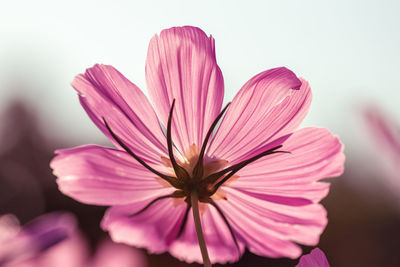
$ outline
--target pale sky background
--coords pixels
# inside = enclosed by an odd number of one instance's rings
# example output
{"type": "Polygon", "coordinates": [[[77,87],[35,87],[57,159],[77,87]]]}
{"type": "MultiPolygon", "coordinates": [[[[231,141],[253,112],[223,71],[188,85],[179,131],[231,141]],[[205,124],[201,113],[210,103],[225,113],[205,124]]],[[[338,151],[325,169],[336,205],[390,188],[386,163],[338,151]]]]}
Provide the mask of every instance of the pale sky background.
{"type": "Polygon", "coordinates": [[[217,59],[224,75],[226,96],[225,100],[229,101],[249,78],[260,72],[273,67],[286,66],[310,82],[313,92],[313,104],[304,125],[324,126],[340,136],[346,145],[347,154],[357,151],[362,152],[365,147],[361,140],[366,128],[360,127],[360,110],[365,103],[373,103],[380,106],[395,118],[400,119],[400,77],[399,73],[400,51],[400,1],[322,1],[297,0],[293,1],[188,1],[37,1],[0,0],[0,113],[11,100],[20,97],[30,102],[39,112],[41,122],[49,134],[59,137],[75,145],[100,142],[104,139],[80,106],[74,90],[69,85],[75,75],[96,63],[111,64],[142,89],[146,90],[144,69],[148,43],[151,37],[165,28],[184,25],[198,26],[216,39],[217,59]]]}

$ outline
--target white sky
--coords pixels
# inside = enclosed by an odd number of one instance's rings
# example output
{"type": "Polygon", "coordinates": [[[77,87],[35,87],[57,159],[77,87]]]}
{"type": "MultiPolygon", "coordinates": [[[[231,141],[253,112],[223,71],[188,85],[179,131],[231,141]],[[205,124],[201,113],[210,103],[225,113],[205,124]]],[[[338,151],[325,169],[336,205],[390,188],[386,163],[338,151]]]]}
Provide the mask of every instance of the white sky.
{"type": "Polygon", "coordinates": [[[0,111],[4,110],[7,103],[16,96],[21,96],[32,103],[40,112],[42,122],[50,132],[75,144],[96,143],[103,137],[89,120],[78,102],[75,92],[69,85],[75,75],[96,63],[111,64],[145,91],[144,65],[149,40],[156,33],[171,26],[190,25],[198,26],[216,39],[217,60],[224,74],[226,95],[226,100],[231,100],[240,87],[252,76],[266,69],[285,65],[309,81],[313,90],[314,100],[305,124],[329,127],[335,133],[341,136],[349,149],[362,150],[362,145],[356,145],[363,129],[358,127],[358,111],[362,104],[371,102],[381,106],[395,117],[400,118],[400,77],[399,73],[400,51],[400,1],[320,1],[225,1],[221,0],[205,1],[63,1],[18,1],[0,0],[0,111]]]}

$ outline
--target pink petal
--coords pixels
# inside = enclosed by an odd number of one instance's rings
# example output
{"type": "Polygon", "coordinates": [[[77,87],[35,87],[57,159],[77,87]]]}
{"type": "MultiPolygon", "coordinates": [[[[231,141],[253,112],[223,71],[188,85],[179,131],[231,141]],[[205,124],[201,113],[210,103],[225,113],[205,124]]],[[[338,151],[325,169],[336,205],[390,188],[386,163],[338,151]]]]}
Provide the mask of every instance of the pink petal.
{"type": "Polygon", "coordinates": [[[305,255],[300,258],[299,264],[296,265],[296,267],[330,267],[330,266],[325,255],[322,250],[318,249],[320,248],[316,248],[312,250],[310,254],[305,255]]]}
{"type": "Polygon", "coordinates": [[[210,126],[220,111],[223,100],[224,87],[222,74],[216,62],[214,40],[211,36],[209,37],[199,28],[185,26],[187,27],[177,27],[162,31],[159,36],[155,35],[150,42],[146,64],[146,77],[149,93],[161,122],[166,126],[172,101],[176,100],[172,129],[173,133],[172,137],[181,153],[188,149],[190,145],[194,144],[200,147],[210,126]]]}
{"type": "Polygon", "coordinates": [[[311,100],[311,93],[310,88],[307,82],[303,80],[299,80],[293,72],[285,68],[279,68],[266,71],[257,75],[245,84],[233,100],[217,132],[208,152],[210,156],[216,156],[234,163],[261,147],[278,138],[290,133],[299,126],[308,111],[311,100]]]}
{"type": "Polygon", "coordinates": [[[225,188],[227,200],[219,200],[218,203],[222,208],[235,231],[245,242],[250,251],[261,256],[297,258],[301,254],[301,250],[294,242],[310,245],[315,245],[318,241],[321,233],[325,227],[327,222],[326,213],[323,207],[318,204],[313,204],[302,206],[294,206],[266,201],[243,193],[237,190],[227,187],[225,188]]]}
{"type": "MultiPolygon", "coordinates": [[[[244,252],[245,247],[243,241],[237,237],[239,245],[240,251],[236,247],[228,228],[222,218],[213,206],[208,205],[207,210],[201,216],[203,232],[205,238],[210,259],[212,263],[219,263],[223,264],[237,261],[244,252]]],[[[169,251],[173,256],[179,259],[190,263],[194,262],[203,263],[199,247],[192,213],[191,209],[185,229],[180,238],[172,242],[169,251]]]]}
{"type": "MultiPolygon", "coordinates": [[[[129,218],[128,215],[132,214],[140,209],[150,201],[144,202],[133,205],[116,206],[109,209],[104,218],[102,224],[102,228],[109,231],[110,235],[115,242],[121,242],[138,247],[145,248],[151,253],[162,253],[168,251],[175,257],[186,262],[197,262],[202,263],[202,258],[199,247],[193,219],[192,210],[190,210],[184,231],[178,239],[176,238],[183,220],[186,204],[175,205],[171,199],[166,199],[158,202],[139,215],[129,218]]],[[[224,263],[237,261],[240,256],[244,251],[244,244],[239,239],[240,249],[239,254],[227,227],[220,216],[213,207],[209,207],[206,212],[202,216],[202,221],[203,229],[210,258],[213,263],[224,263]]]]}
{"type": "Polygon", "coordinates": [[[87,242],[80,233],[75,233],[77,234],[73,236],[61,243],[48,250],[37,259],[35,261],[35,265],[31,266],[44,267],[55,267],[53,266],[62,267],[83,267],[88,266],[87,263],[90,254],[90,250],[87,242]]]}
{"type": "Polygon", "coordinates": [[[143,212],[130,218],[129,216],[140,210],[150,202],[150,199],[132,204],[119,206],[114,206],[108,209],[102,221],[101,225],[104,230],[108,231],[113,241],[123,243],[141,248],[145,248],[151,253],[162,253],[168,250],[168,247],[175,238],[177,234],[184,215],[185,205],[174,205],[173,200],[169,199],[160,200],[143,212]]]}
{"type": "Polygon", "coordinates": [[[154,198],[160,195],[173,191],[172,187],[166,187],[157,180],[155,175],[141,165],[126,152],[108,148],[92,145],[91,145],[56,151],[57,155],[50,164],[54,174],[58,177],[57,181],[60,191],[69,196],[83,203],[99,205],[110,205],[125,204],[140,201],[145,199],[154,198]]]}
{"type": "Polygon", "coordinates": [[[166,156],[166,141],[157,117],[151,105],[145,96],[138,87],[125,78],[124,76],[111,66],[103,65],[96,65],[91,68],[87,69],[85,73],[77,76],[73,80],[72,85],[79,94],[80,102],[92,120],[114,144],[118,146],[107,130],[103,122],[103,117],[107,122],[111,128],[138,156],[147,161],[156,163],[160,163],[160,156],[166,156]]]}
{"type": "MultiPolygon", "coordinates": [[[[0,262],[5,266],[11,267],[17,266],[21,267],[26,266],[47,266],[44,264],[40,264],[47,255],[52,255],[56,249],[69,241],[77,232],[76,226],[77,226],[75,217],[68,213],[62,212],[55,212],[42,215],[29,222],[19,229],[18,233],[12,233],[7,240],[0,240],[0,262]]],[[[1,223],[7,223],[2,225],[1,230],[10,231],[18,230],[14,224],[15,222],[9,220],[16,220],[9,215],[0,218],[1,223]]],[[[55,266],[59,265],[51,265],[55,266]]]]}
{"type": "Polygon", "coordinates": [[[328,184],[316,182],[322,178],[340,175],[343,171],[344,157],[342,143],[327,130],[322,128],[307,128],[296,131],[284,141],[281,150],[292,152],[289,154],[285,153],[270,155],[258,160],[247,166],[237,173],[238,178],[222,187],[226,195],[227,200],[217,200],[219,204],[229,219],[236,233],[244,240],[249,250],[259,255],[274,257],[286,257],[295,258],[299,256],[302,250],[292,242],[310,245],[316,245],[322,232],[325,228],[327,221],[326,212],[322,206],[316,203],[326,195],[329,189],[328,184]]]}
{"type": "Polygon", "coordinates": [[[327,129],[310,127],[299,130],[293,133],[283,144],[282,150],[290,152],[290,154],[286,153],[273,154],[260,159],[242,169],[238,173],[239,178],[231,182],[228,186],[238,189],[251,195],[258,195],[258,197],[269,198],[269,201],[284,203],[288,205],[295,205],[308,204],[318,202],[328,194],[330,184],[318,182],[317,181],[324,178],[338,176],[343,173],[344,161],[343,147],[338,138],[332,135],[327,129]]]}

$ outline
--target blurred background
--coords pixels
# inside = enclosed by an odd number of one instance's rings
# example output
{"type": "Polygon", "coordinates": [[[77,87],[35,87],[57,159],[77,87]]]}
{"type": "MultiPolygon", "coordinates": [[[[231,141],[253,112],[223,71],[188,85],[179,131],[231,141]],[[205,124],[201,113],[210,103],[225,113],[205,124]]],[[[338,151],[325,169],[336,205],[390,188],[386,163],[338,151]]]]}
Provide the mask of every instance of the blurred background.
{"type": "MultiPolygon", "coordinates": [[[[285,66],[310,82],[313,92],[313,103],[303,126],[324,126],[340,137],[345,146],[346,166],[344,176],[333,180],[330,193],[323,203],[328,210],[329,224],[321,239],[319,246],[326,254],[332,266],[400,266],[400,189],[400,147],[397,155],[375,134],[365,115],[365,110],[374,109],[381,111],[393,131],[400,133],[400,77],[399,73],[400,51],[400,2],[396,1],[251,1],[63,1],[18,1],[0,0],[0,214],[13,213],[24,223],[46,212],[58,210],[72,211],[77,215],[80,227],[93,246],[106,235],[98,226],[105,208],[85,205],[66,197],[59,192],[49,166],[55,149],[91,143],[106,145],[110,144],[85,114],[70,83],[75,75],[96,63],[111,64],[146,92],[144,67],[148,43],[151,37],[165,28],[184,25],[198,26],[216,39],[217,60],[224,75],[226,102],[230,101],[243,84],[254,75],[269,68],[285,66]]],[[[294,266],[298,261],[262,258],[247,252],[240,262],[229,266],[294,266]]],[[[150,266],[193,266],[178,261],[167,254],[147,256],[150,266]]],[[[304,247],[306,253],[312,248],[304,247]]]]}

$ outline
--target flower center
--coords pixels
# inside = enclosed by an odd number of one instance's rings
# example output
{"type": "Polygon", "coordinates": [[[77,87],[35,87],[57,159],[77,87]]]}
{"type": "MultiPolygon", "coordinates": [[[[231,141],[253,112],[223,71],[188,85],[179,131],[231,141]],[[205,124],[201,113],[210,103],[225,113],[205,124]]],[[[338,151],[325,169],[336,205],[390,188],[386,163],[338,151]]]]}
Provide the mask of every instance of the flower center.
{"type": "Polygon", "coordinates": [[[283,146],[279,145],[258,154],[243,161],[225,168],[221,169],[224,165],[228,165],[226,161],[221,161],[215,160],[220,164],[215,164],[215,168],[211,168],[212,164],[206,161],[209,159],[205,155],[207,145],[210,138],[213,133],[215,128],[230,104],[229,102],[215,119],[207,133],[203,142],[201,149],[198,153],[194,153],[195,157],[189,158],[189,164],[178,164],[173,153],[173,144],[171,134],[171,128],[173,112],[175,103],[175,98],[172,103],[168,119],[167,134],[167,141],[169,160],[174,172],[175,176],[170,176],[162,173],[151,167],[126,146],[116,134],[112,130],[103,116],[104,123],[107,129],[115,141],[130,155],[137,160],[140,164],[159,177],[164,180],[177,189],[173,194],[162,196],[153,200],[146,206],[136,214],[141,213],[153,204],[158,201],[165,198],[184,198],[190,207],[190,196],[195,191],[200,202],[215,204],[211,198],[217,191],[219,187],[235,175],[239,170],[258,159],[267,155],[278,153],[289,153],[291,152],[277,150],[283,146]]]}
{"type": "Polygon", "coordinates": [[[187,204],[185,213],[178,233],[176,239],[182,234],[187,220],[189,211],[193,206],[193,213],[197,216],[196,231],[198,235],[200,245],[204,243],[203,237],[201,231],[201,225],[199,217],[199,207],[197,202],[201,202],[210,204],[215,208],[222,218],[227,226],[239,252],[239,246],[233,231],[227,219],[219,207],[211,197],[216,193],[220,186],[226,182],[231,178],[241,169],[260,158],[270,154],[281,153],[291,153],[277,150],[283,146],[279,145],[233,165],[227,166],[228,162],[223,160],[207,157],[205,153],[208,142],[216,126],[231,103],[228,103],[214,121],[206,134],[200,152],[194,144],[186,153],[186,162],[178,163],[175,158],[173,152],[173,144],[171,134],[171,126],[174,107],[175,103],[175,98],[172,103],[168,119],[167,134],[168,155],[169,159],[164,158],[164,162],[170,167],[172,167],[174,175],[172,176],[164,174],[156,170],[146,163],[125,145],[117,135],[113,132],[104,118],[103,119],[105,126],[113,138],[123,149],[143,166],[150,171],[176,189],[173,193],[155,198],[140,210],[129,216],[130,217],[136,216],[145,211],[155,203],[163,199],[170,198],[183,198],[187,204]],[[196,202],[192,204],[192,199],[196,202]]]}
{"type": "Polygon", "coordinates": [[[205,179],[220,170],[227,165],[228,161],[215,158],[208,157],[205,155],[201,166],[202,170],[196,169],[196,168],[200,154],[200,152],[197,146],[193,144],[184,154],[184,160],[180,162],[177,161],[177,164],[184,169],[175,173],[171,160],[168,158],[163,158],[164,165],[171,169],[171,172],[181,184],[174,186],[177,190],[176,194],[185,198],[186,202],[190,203],[190,196],[193,191],[196,191],[200,202],[210,203],[210,197],[218,193],[214,190],[215,182],[205,179]]]}
{"type": "Polygon", "coordinates": [[[171,134],[171,126],[175,100],[173,100],[169,114],[167,130],[167,141],[169,157],[176,176],[176,183],[171,185],[178,189],[175,193],[175,197],[185,197],[185,201],[190,205],[190,197],[193,192],[196,192],[199,202],[212,203],[211,196],[215,194],[221,185],[227,181],[241,169],[252,162],[264,156],[285,151],[277,151],[282,145],[277,146],[269,150],[263,152],[253,157],[224,169],[211,173],[207,173],[208,168],[205,168],[205,153],[208,142],[216,126],[230,104],[229,102],[212,123],[206,135],[196,161],[191,170],[184,167],[177,163],[173,153],[173,144],[171,134]]]}
{"type": "Polygon", "coordinates": [[[171,185],[178,189],[174,194],[178,197],[185,197],[185,201],[190,205],[191,193],[196,192],[199,202],[211,202],[210,198],[216,191],[213,185],[216,181],[213,179],[206,179],[210,176],[206,176],[207,172],[205,170],[204,161],[206,146],[218,122],[225,112],[229,105],[229,104],[224,108],[211,125],[207,133],[202,146],[200,152],[194,153],[195,157],[189,157],[189,164],[186,168],[178,164],[173,153],[173,143],[171,135],[171,128],[174,107],[175,105],[175,98],[172,103],[169,115],[167,129],[167,142],[169,158],[176,177],[176,183],[171,185]]]}

